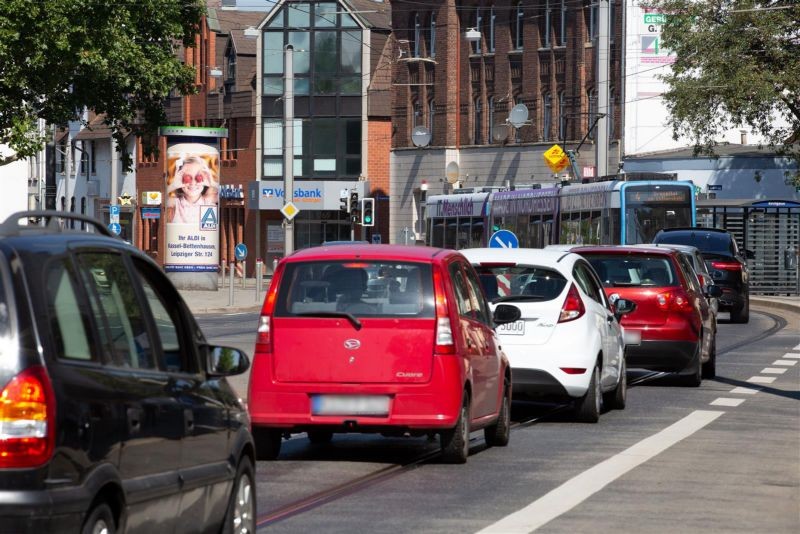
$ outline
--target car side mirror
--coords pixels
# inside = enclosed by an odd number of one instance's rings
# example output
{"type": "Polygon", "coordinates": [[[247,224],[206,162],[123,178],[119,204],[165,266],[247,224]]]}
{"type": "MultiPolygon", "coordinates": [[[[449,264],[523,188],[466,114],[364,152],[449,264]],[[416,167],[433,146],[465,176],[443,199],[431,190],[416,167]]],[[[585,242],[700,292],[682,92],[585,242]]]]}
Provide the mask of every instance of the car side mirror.
{"type": "Polygon", "coordinates": [[[211,346],[208,349],[208,358],[207,367],[209,375],[214,376],[231,376],[241,374],[248,370],[250,366],[250,361],[246,354],[242,351],[233,347],[211,346]]]}
{"type": "Polygon", "coordinates": [[[520,319],[521,315],[521,310],[516,306],[505,304],[498,304],[494,310],[493,319],[495,325],[500,325],[514,322],[520,319]]]}
{"type": "Polygon", "coordinates": [[[755,252],[749,249],[745,249],[745,258],[748,259],[754,259],[755,257],[755,252]]]}
{"type": "Polygon", "coordinates": [[[705,286],[704,293],[706,297],[714,298],[718,298],[722,296],[723,292],[721,287],[713,284],[709,284],[705,286]]]}
{"type": "Polygon", "coordinates": [[[628,314],[632,312],[636,309],[636,303],[632,301],[620,298],[618,298],[614,303],[614,315],[618,321],[623,317],[621,316],[628,314]]]}

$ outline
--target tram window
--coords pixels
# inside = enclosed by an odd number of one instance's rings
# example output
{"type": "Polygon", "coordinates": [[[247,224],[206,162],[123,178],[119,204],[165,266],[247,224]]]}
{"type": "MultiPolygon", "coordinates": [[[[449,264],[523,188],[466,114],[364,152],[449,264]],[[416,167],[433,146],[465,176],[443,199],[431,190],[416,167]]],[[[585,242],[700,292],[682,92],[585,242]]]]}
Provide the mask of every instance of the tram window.
{"type": "Polygon", "coordinates": [[[457,224],[458,224],[456,219],[449,219],[445,221],[444,236],[443,248],[456,248],[457,244],[457,224]]]}
{"type": "Polygon", "coordinates": [[[444,247],[444,220],[438,220],[432,223],[432,228],[430,232],[431,238],[431,245],[437,247],[444,247]]]}
{"type": "Polygon", "coordinates": [[[479,218],[472,218],[472,222],[470,234],[470,247],[479,247],[483,246],[483,237],[484,225],[483,221],[479,218]]]}

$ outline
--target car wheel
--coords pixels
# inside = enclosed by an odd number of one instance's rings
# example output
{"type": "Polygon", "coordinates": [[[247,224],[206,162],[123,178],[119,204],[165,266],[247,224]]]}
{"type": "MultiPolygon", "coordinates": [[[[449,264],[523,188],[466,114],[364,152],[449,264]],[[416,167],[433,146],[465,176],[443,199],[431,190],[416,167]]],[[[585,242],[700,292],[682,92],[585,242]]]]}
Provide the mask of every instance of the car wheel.
{"type": "Polygon", "coordinates": [[[488,446],[507,446],[509,442],[511,425],[510,416],[510,387],[507,381],[504,381],[504,388],[503,397],[498,418],[495,424],[489,426],[484,429],[484,434],[485,440],[488,446]]]}
{"type": "Polygon", "coordinates": [[[256,508],[255,482],[253,469],[250,459],[245,456],[240,460],[228,506],[222,531],[225,534],[250,534],[255,532],[256,508]]]}
{"type": "Polygon", "coordinates": [[[444,463],[461,464],[466,463],[469,452],[469,442],[470,406],[470,402],[468,394],[464,392],[462,405],[458,419],[454,427],[441,432],[440,437],[441,455],[444,463]]]}
{"type": "Polygon", "coordinates": [[[307,431],[309,441],[313,444],[327,444],[331,442],[333,435],[333,431],[319,430],[312,431],[307,431]]]}
{"type": "Polygon", "coordinates": [[[263,461],[269,461],[274,460],[279,456],[282,442],[282,432],[278,429],[253,427],[253,435],[256,446],[256,459],[263,461]]]}
{"type": "Polygon", "coordinates": [[[712,341],[712,345],[708,361],[702,365],[702,378],[707,379],[711,379],[716,377],[716,341],[715,336],[712,341]]]}
{"type": "Polygon", "coordinates": [[[96,506],[89,512],[81,530],[82,534],[114,534],[116,531],[116,525],[112,511],[108,504],[102,503],[96,506]]]}
{"type": "Polygon", "coordinates": [[[746,295],[745,298],[744,303],[741,307],[736,309],[732,309],[730,313],[730,319],[732,323],[737,323],[744,324],[749,322],[749,295],[746,295]]]}
{"type": "Polygon", "coordinates": [[[685,386],[692,387],[700,387],[702,380],[702,367],[700,351],[701,351],[702,339],[702,333],[698,341],[695,356],[690,366],[692,370],[689,374],[683,375],[683,380],[685,386]]]}
{"type": "Polygon", "coordinates": [[[595,423],[599,420],[599,416],[602,408],[602,393],[600,387],[600,368],[598,363],[594,368],[587,392],[582,398],[578,400],[575,409],[575,417],[580,422],[591,423],[595,423]]]}
{"type": "Polygon", "coordinates": [[[610,408],[621,410],[626,407],[627,389],[627,368],[625,359],[623,358],[620,374],[620,378],[615,388],[612,392],[608,393],[604,400],[608,404],[610,408]]]}

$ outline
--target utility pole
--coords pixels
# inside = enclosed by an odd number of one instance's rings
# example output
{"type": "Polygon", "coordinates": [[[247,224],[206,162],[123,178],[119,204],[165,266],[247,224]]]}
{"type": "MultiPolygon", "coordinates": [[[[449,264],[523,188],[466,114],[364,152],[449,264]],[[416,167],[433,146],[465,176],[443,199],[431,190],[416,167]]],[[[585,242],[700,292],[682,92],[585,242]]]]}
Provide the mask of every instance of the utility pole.
{"type": "Polygon", "coordinates": [[[598,0],[598,41],[596,49],[597,55],[596,67],[597,93],[598,103],[597,142],[595,147],[596,161],[596,177],[608,176],[608,122],[610,114],[609,104],[610,46],[610,23],[609,19],[610,11],[609,0],[598,0]]]}
{"type": "MultiPolygon", "coordinates": [[[[293,45],[286,45],[284,49],[284,165],[284,205],[293,201],[293,172],[294,156],[293,145],[294,141],[293,126],[294,119],[293,76],[293,45]]],[[[285,239],[284,256],[289,256],[294,250],[293,222],[287,217],[284,222],[285,226],[285,239]]]]}

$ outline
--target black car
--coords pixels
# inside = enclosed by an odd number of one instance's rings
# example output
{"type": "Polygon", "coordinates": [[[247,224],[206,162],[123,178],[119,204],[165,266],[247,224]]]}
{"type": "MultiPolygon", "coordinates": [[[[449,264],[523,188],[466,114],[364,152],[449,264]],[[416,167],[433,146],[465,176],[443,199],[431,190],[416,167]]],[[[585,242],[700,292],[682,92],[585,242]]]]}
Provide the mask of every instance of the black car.
{"type": "Polygon", "coordinates": [[[752,252],[748,250],[740,251],[734,236],[729,232],[721,229],[711,228],[691,227],[689,228],[670,228],[659,231],[654,238],[655,244],[678,244],[695,246],[701,253],[705,263],[716,285],[722,289],[722,295],[719,300],[719,311],[730,311],[731,323],[747,323],[749,319],[749,283],[746,259],[754,257],[752,252]]]}
{"type": "Polygon", "coordinates": [[[247,371],[249,358],[237,349],[209,345],[182,298],[157,264],[135,248],[112,236],[101,223],[84,215],[41,211],[14,214],[0,226],[0,495],[0,532],[240,532],[255,531],[255,452],[247,411],[224,377],[247,371]]]}

